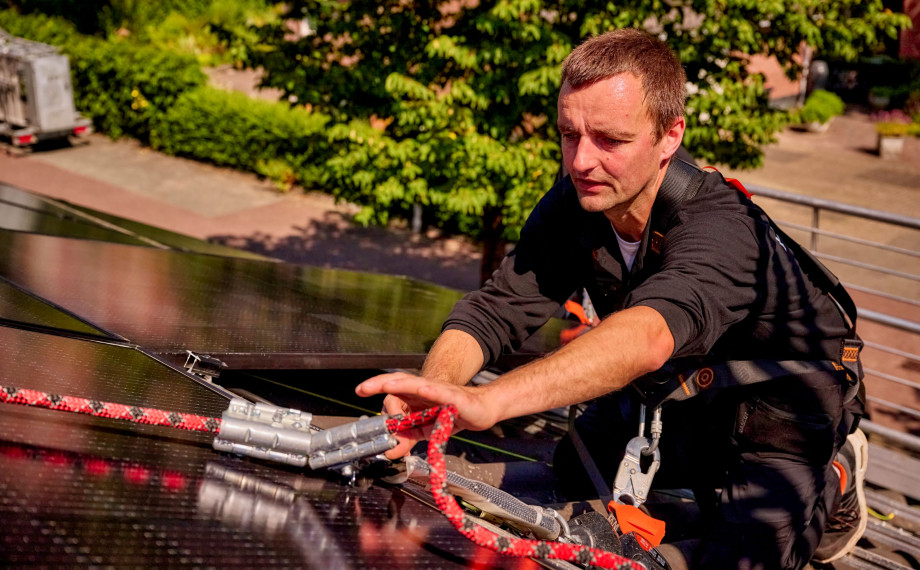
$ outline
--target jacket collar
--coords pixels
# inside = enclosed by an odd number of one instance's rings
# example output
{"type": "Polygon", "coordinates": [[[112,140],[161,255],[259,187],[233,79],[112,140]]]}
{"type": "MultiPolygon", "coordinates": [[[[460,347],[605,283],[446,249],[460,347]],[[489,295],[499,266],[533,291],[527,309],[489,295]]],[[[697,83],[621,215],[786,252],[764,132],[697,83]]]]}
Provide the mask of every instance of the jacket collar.
{"type": "MultiPolygon", "coordinates": [[[[643,268],[650,247],[655,255],[661,243],[650,244],[651,240],[657,242],[662,239],[672,216],[684,201],[693,197],[699,190],[705,175],[700,169],[677,158],[672,158],[655,200],[649,220],[645,227],[637,254],[630,274],[635,274],[643,268]]],[[[627,277],[625,266],[613,229],[608,218],[602,213],[584,213],[580,242],[583,247],[592,251],[596,262],[606,271],[622,281],[627,277]]],[[[570,177],[565,181],[574,195],[575,190],[570,177]]]]}

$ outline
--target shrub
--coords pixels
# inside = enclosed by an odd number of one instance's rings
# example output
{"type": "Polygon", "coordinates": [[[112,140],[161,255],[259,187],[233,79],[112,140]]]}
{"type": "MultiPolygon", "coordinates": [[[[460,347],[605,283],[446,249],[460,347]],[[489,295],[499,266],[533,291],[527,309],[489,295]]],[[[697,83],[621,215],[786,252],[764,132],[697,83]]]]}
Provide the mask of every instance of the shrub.
{"type": "Polygon", "coordinates": [[[899,136],[920,135],[920,124],[913,121],[911,117],[901,110],[884,111],[874,113],[871,118],[875,123],[875,129],[878,134],[884,136],[899,136]]]}
{"type": "Polygon", "coordinates": [[[323,169],[315,166],[323,163],[328,145],[325,141],[325,127],[329,117],[300,108],[291,108],[286,104],[253,99],[240,92],[228,92],[210,87],[203,87],[185,93],[164,113],[155,118],[151,135],[151,146],[167,153],[206,161],[262,174],[287,187],[295,181],[305,184],[318,184],[323,169]]]}
{"type": "Polygon", "coordinates": [[[835,116],[842,115],[845,109],[845,105],[842,99],[835,94],[825,90],[817,89],[810,94],[806,100],[804,105],[797,113],[799,121],[803,123],[826,123],[835,116]]]}
{"type": "Polygon", "coordinates": [[[145,142],[149,142],[151,119],[167,111],[182,94],[205,84],[206,78],[194,58],[144,47],[138,47],[124,42],[108,43],[97,40],[88,40],[69,48],[74,76],[77,107],[92,118],[99,129],[114,137],[127,133],[145,142]]]}
{"type": "Polygon", "coordinates": [[[39,14],[27,16],[21,15],[12,10],[0,10],[0,27],[13,35],[57,46],[62,46],[81,37],[73,24],[60,19],[39,14]]]}

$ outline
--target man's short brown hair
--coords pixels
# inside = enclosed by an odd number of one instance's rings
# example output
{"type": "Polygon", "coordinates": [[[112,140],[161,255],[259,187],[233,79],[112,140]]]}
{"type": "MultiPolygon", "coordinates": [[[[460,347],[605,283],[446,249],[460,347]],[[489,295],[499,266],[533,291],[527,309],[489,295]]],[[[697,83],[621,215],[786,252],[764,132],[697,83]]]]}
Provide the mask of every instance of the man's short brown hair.
{"type": "Polygon", "coordinates": [[[617,29],[589,39],[573,50],[562,64],[562,84],[568,83],[572,88],[577,89],[622,73],[632,73],[641,81],[643,88],[643,98],[655,127],[655,136],[658,141],[671,127],[676,119],[683,116],[686,96],[686,74],[677,57],[666,44],[650,34],[634,29],[617,29]]]}

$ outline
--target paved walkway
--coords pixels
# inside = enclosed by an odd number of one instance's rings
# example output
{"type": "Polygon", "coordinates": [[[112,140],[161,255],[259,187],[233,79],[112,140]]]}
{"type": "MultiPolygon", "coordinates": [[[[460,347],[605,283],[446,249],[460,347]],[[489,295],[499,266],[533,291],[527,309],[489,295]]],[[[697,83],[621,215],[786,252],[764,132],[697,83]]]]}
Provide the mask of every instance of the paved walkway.
{"type": "Polygon", "coordinates": [[[881,160],[876,153],[876,137],[873,124],[864,113],[852,112],[833,121],[826,133],[809,133],[787,129],[779,135],[778,143],[766,148],[764,168],[752,171],[728,171],[746,183],[760,185],[777,189],[920,218],[920,138],[907,138],[903,155],[897,160],[881,160]]]}
{"type": "MultiPolygon", "coordinates": [[[[356,227],[348,221],[356,208],[335,202],[323,193],[277,193],[270,184],[253,176],[154,152],[130,140],[112,141],[101,135],[93,135],[87,144],[71,147],[44,149],[19,157],[0,155],[0,182],[205,239],[232,245],[298,263],[413,276],[455,288],[472,289],[478,284],[478,257],[475,246],[463,239],[433,239],[437,235],[415,236],[406,231],[356,227]]],[[[755,171],[722,171],[750,183],[920,218],[920,139],[909,139],[904,156],[899,161],[883,161],[874,154],[875,136],[867,116],[858,113],[836,119],[827,133],[815,134],[788,130],[780,135],[779,142],[766,150],[765,167],[755,171]]]]}

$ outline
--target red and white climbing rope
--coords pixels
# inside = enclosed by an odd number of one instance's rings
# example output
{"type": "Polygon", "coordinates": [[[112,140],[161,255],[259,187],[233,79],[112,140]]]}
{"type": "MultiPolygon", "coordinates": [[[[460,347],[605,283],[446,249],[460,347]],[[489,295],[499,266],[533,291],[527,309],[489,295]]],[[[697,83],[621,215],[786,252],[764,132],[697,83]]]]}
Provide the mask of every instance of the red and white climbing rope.
{"type": "Polygon", "coordinates": [[[84,414],[99,417],[110,418],[145,424],[166,426],[186,430],[218,433],[220,429],[221,419],[217,418],[114,403],[85,398],[62,395],[8,386],[0,386],[0,402],[23,405],[84,414]]]}
{"type": "Polygon", "coordinates": [[[454,406],[450,404],[433,408],[438,411],[434,428],[429,439],[428,452],[428,461],[431,466],[430,482],[436,505],[458,531],[478,545],[509,556],[564,560],[602,568],[644,570],[644,566],[619,555],[582,545],[502,536],[476,523],[466,515],[448,490],[444,454],[457,412],[454,406]]]}
{"type": "MultiPolygon", "coordinates": [[[[431,466],[430,482],[436,504],[458,531],[478,545],[508,556],[564,560],[602,568],[643,570],[644,566],[619,555],[578,544],[526,539],[502,536],[476,523],[467,516],[448,490],[446,465],[444,459],[445,450],[457,413],[456,406],[446,404],[403,416],[395,416],[386,421],[387,430],[394,434],[435,422],[429,442],[428,461],[431,466]]],[[[222,419],[136,406],[131,406],[78,397],[60,395],[8,386],[0,386],[0,402],[52,409],[134,422],[218,434],[222,419]]]]}

